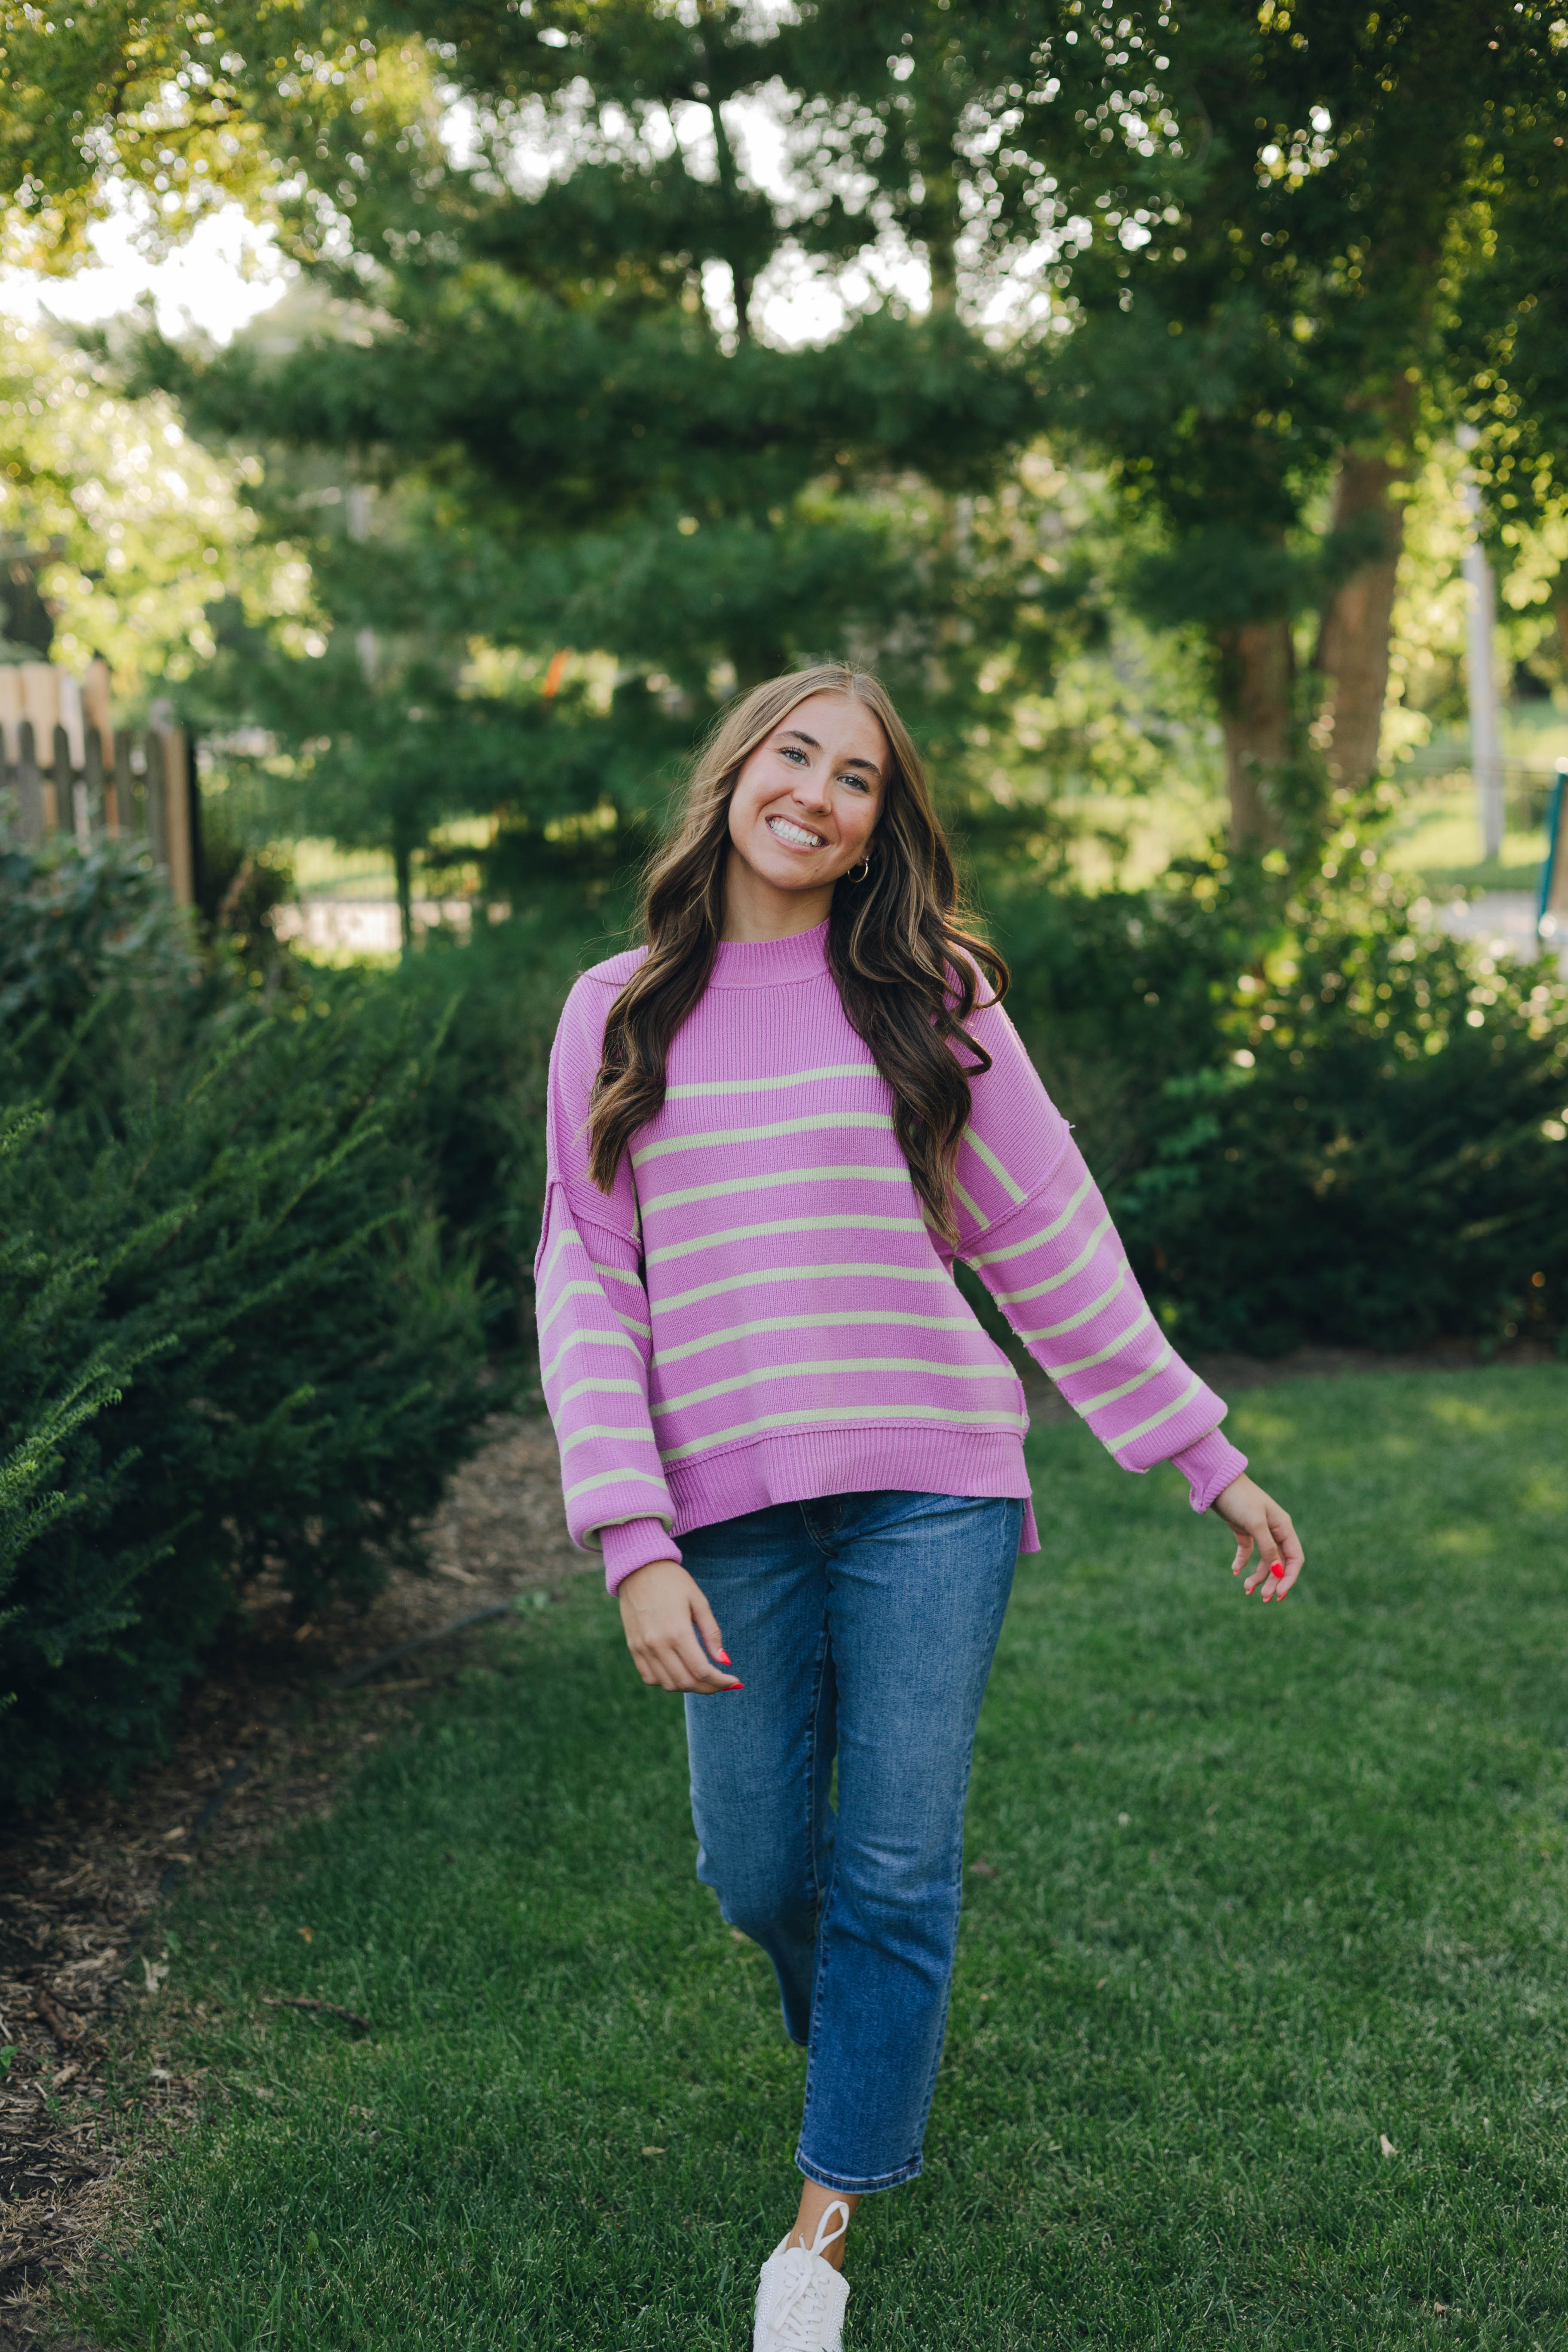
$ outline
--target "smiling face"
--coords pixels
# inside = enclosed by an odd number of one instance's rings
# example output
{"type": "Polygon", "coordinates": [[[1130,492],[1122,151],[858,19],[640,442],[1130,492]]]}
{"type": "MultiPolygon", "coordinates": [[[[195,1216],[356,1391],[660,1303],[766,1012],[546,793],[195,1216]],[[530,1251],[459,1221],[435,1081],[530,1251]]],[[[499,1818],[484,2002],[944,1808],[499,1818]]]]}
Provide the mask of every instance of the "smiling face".
{"type": "Polygon", "coordinates": [[[730,802],[725,938],[754,940],[794,933],[824,920],[837,880],[873,850],[892,760],[881,725],[868,709],[846,694],[820,693],[795,706],[742,765],[730,802]]]}

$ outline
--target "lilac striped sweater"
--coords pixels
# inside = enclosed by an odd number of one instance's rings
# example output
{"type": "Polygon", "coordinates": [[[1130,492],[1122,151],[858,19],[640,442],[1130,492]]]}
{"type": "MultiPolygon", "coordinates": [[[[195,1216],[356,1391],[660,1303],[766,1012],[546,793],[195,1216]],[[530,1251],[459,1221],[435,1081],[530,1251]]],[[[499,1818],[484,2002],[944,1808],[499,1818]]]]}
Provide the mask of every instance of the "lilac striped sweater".
{"type": "MultiPolygon", "coordinates": [[[[826,961],[826,926],[780,941],[721,945],[709,989],[671,1045],[665,1107],[639,1133],[607,1197],[588,1175],[587,1111],[608,1010],[639,958],[622,954],[585,973],[567,1000],[552,1055],[549,1092],[547,1201],[535,1272],[542,1383],[560,1444],[568,1526],[580,1547],[603,1547],[609,1589],[651,1559],[680,1556],[671,1536],[778,1502],[886,1488],[1026,1499],[1024,1392],[953,1283],[952,1256],[928,1226],[894,1134],[891,1093],[846,1016],[826,961]]],[[[1217,1428],[1226,1408],[1177,1357],[1142,1298],[1099,1192],[1004,1012],[994,1006],[968,1024],[994,1061],[973,1083],[973,1114],[958,1158],[959,1255],[979,1273],[1032,1355],[1121,1465],[1137,1472],[1173,1459],[1202,1510],[1246,1465],[1217,1428]]],[[[1023,1549],[1039,1548],[1028,1507],[1023,1549]]]]}

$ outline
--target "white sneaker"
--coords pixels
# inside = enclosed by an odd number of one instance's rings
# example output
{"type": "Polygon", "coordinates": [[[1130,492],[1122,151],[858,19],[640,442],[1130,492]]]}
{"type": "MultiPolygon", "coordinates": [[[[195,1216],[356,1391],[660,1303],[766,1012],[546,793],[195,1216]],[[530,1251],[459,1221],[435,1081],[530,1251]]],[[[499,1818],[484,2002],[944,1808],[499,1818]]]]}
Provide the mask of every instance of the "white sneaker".
{"type": "Polygon", "coordinates": [[[842,2324],[850,2288],[839,2273],[823,2256],[822,2250],[847,2232],[850,2210],[841,2201],[829,2205],[820,2221],[810,2249],[784,2240],[762,2267],[756,2301],[752,2352],[842,2352],[842,2324]],[[842,2217],[831,2231],[827,2224],[834,2215],[842,2217]]]}

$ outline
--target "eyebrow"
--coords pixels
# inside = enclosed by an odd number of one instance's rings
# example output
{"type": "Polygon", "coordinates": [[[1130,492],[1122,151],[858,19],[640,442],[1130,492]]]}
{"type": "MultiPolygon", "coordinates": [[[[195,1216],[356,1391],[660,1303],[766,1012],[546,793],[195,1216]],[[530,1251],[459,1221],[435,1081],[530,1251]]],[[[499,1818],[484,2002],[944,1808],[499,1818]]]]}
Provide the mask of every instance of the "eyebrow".
{"type": "MultiPolygon", "coordinates": [[[[847,758],[838,762],[841,766],[864,770],[875,777],[879,782],[882,781],[881,771],[877,763],[852,758],[847,758]]],[[[803,730],[786,730],[784,740],[793,740],[819,751],[822,748],[819,742],[803,730]]]]}

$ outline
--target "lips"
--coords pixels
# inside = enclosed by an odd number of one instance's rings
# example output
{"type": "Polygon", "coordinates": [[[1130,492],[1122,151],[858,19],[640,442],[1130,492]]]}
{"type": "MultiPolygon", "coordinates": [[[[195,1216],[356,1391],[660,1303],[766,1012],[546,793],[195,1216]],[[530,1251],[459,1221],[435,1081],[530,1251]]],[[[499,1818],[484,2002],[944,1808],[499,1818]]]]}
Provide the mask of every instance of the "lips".
{"type": "Polygon", "coordinates": [[[825,845],[824,837],[781,815],[771,815],[765,821],[768,828],[777,839],[788,845],[815,849],[825,845]]]}

